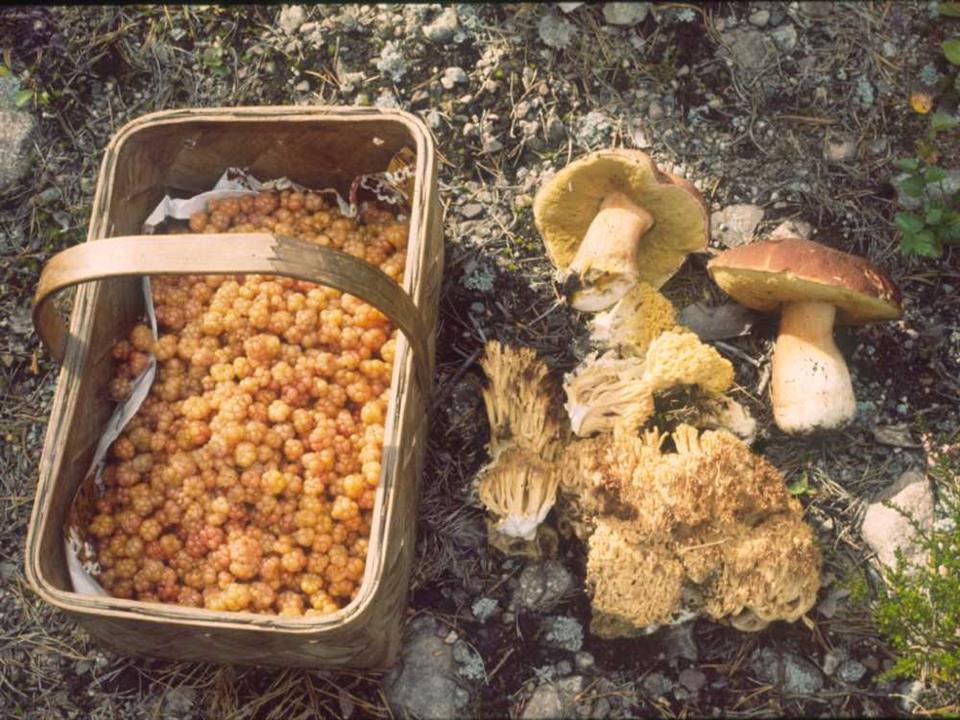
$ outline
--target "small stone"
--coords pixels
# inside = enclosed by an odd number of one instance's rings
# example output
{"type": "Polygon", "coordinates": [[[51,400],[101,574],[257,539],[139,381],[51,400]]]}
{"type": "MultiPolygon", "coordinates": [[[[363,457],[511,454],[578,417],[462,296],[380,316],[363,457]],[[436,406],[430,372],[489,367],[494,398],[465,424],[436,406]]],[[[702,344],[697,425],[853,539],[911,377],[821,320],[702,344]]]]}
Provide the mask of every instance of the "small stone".
{"type": "Polygon", "coordinates": [[[455,678],[455,665],[452,647],[437,636],[439,626],[436,620],[428,615],[420,615],[410,622],[405,635],[401,658],[384,679],[384,688],[388,700],[398,714],[420,717],[455,717],[457,709],[457,691],[460,687],[455,678]]]}
{"type": "Polygon", "coordinates": [[[164,717],[185,717],[192,709],[196,700],[196,691],[193,687],[179,686],[170,689],[164,692],[162,698],[163,713],[164,717]]]}
{"type": "Polygon", "coordinates": [[[457,84],[463,84],[467,83],[469,79],[467,73],[460,67],[454,66],[446,68],[440,80],[441,85],[448,90],[452,89],[457,84]]]}
{"type": "Polygon", "coordinates": [[[593,669],[595,665],[595,657],[590,653],[585,651],[581,651],[575,654],[575,663],[578,670],[582,672],[587,672],[593,669]]]}
{"type": "Polygon", "coordinates": [[[899,694],[903,696],[901,700],[901,708],[905,711],[911,713],[920,705],[920,697],[925,690],[925,686],[923,682],[916,680],[914,681],[904,681],[899,688],[899,694]]]}
{"type": "Polygon", "coordinates": [[[524,720],[548,720],[563,717],[563,703],[558,688],[552,683],[545,683],[536,688],[533,694],[527,702],[520,717],[524,720]]]}
{"type": "Polygon", "coordinates": [[[608,24],[618,26],[633,26],[643,21],[649,13],[650,7],[648,2],[608,2],[604,4],[603,11],[604,19],[608,24]]]}
{"type": "Polygon", "coordinates": [[[444,636],[444,642],[449,645],[455,644],[459,637],[456,631],[452,630],[444,636]]]}
{"type": "Polygon", "coordinates": [[[786,694],[799,695],[813,695],[823,688],[823,678],[818,668],[808,661],[789,652],[779,653],[769,648],[761,648],[751,656],[751,669],[761,679],[777,686],[786,694]]]}
{"type": "Polygon", "coordinates": [[[663,632],[663,651],[668,662],[674,663],[679,659],[684,659],[693,662],[698,662],[698,648],[694,636],[692,623],[687,623],[667,628],[663,632]]]}
{"type": "Polygon", "coordinates": [[[656,121],[662,119],[664,115],[664,110],[661,104],[656,101],[652,101],[648,109],[648,118],[652,121],[656,121]]]}
{"type": "Polygon", "coordinates": [[[570,573],[559,561],[553,559],[527,565],[518,578],[518,583],[512,599],[518,607],[536,613],[544,613],[552,611],[573,588],[573,579],[570,573]]]}
{"type": "Polygon", "coordinates": [[[576,32],[576,27],[570,22],[552,13],[548,12],[542,16],[537,26],[539,36],[542,42],[549,47],[557,49],[564,49],[570,45],[576,32]]]}
{"type": "Polygon", "coordinates": [[[559,2],[555,4],[560,10],[566,14],[568,14],[572,12],[581,6],[585,4],[585,2],[559,2]]]}
{"type": "Polygon", "coordinates": [[[756,205],[746,204],[739,204],[729,206],[711,214],[711,226],[714,230],[714,238],[723,245],[729,248],[735,247],[752,242],[756,229],[763,217],[764,210],[756,205]]]}
{"type": "Polygon", "coordinates": [[[839,163],[848,162],[856,158],[857,150],[857,146],[856,139],[847,135],[832,135],[828,134],[824,137],[823,146],[823,158],[829,162],[835,162],[839,163]]]}
{"type": "Polygon", "coordinates": [[[446,43],[452,40],[459,27],[459,23],[456,6],[452,5],[446,8],[434,21],[423,27],[423,34],[429,41],[437,43],[446,43]]]}
{"type": "Polygon", "coordinates": [[[754,76],[765,68],[772,52],[772,43],[758,29],[738,29],[722,33],[721,39],[724,46],[723,51],[739,69],[749,76],[754,76]]]}
{"type": "Polygon", "coordinates": [[[303,23],[304,19],[304,8],[300,5],[287,5],[282,7],[278,20],[278,25],[280,29],[284,34],[291,35],[295,33],[303,23]]]}
{"type": "Polygon", "coordinates": [[[770,19],[770,12],[764,9],[762,9],[754,12],[749,15],[748,20],[750,24],[760,28],[765,27],[768,23],[770,19]]]}
{"type": "Polygon", "coordinates": [[[573,670],[573,665],[567,660],[562,660],[556,664],[556,671],[558,677],[563,677],[571,674],[573,670]]]}
{"type": "Polygon", "coordinates": [[[856,660],[849,660],[840,665],[836,673],[844,682],[852,684],[861,680],[868,670],[863,664],[856,660]]]}
{"type": "Polygon", "coordinates": [[[841,649],[829,651],[825,654],[823,661],[822,668],[824,674],[829,676],[834,674],[846,657],[846,652],[841,649]]]}
{"type": "Polygon", "coordinates": [[[706,683],[706,675],[697,669],[687,668],[680,672],[679,677],[679,682],[692,693],[697,693],[706,683]]]}
{"type": "Polygon", "coordinates": [[[796,238],[809,240],[812,236],[813,229],[810,223],[800,220],[786,220],[776,227],[770,234],[770,239],[777,239],[796,238]]]}
{"type": "Polygon", "coordinates": [[[503,149],[503,144],[497,139],[493,137],[487,137],[483,143],[482,152],[486,154],[497,152],[503,149]]]}
{"type": "Polygon", "coordinates": [[[435,110],[431,110],[426,117],[426,121],[429,127],[433,130],[438,130],[442,125],[442,116],[435,110]]]}
{"type": "MultiPolygon", "coordinates": [[[[488,597],[481,597],[472,604],[471,609],[474,616],[479,622],[484,623],[488,621],[497,611],[499,606],[496,599],[488,597]]],[[[475,314],[481,314],[485,309],[483,305],[479,303],[475,303],[472,305],[479,305],[479,308],[475,310],[475,314]]],[[[471,306],[472,311],[474,306],[471,306]]]]}
{"type": "Polygon", "coordinates": [[[546,135],[548,140],[553,143],[561,142],[565,139],[566,131],[563,122],[554,115],[547,123],[546,135]]]}
{"type": "Polygon", "coordinates": [[[303,80],[296,85],[294,89],[299,92],[308,92],[310,89],[310,84],[308,80],[303,80]]]}
{"type": "Polygon", "coordinates": [[[878,562],[893,567],[896,563],[895,553],[899,547],[908,565],[923,565],[926,553],[917,544],[917,533],[910,521],[896,507],[908,513],[921,528],[927,531],[932,527],[934,519],[934,500],[930,484],[924,474],[916,470],[909,470],[901,475],[898,480],[879,494],[874,502],[867,507],[861,528],[861,534],[866,542],[876,554],[878,562]],[[884,501],[889,501],[894,507],[885,506],[884,501]]]}
{"type": "Polygon", "coordinates": [[[30,161],[30,140],[35,127],[35,122],[33,117],[30,113],[23,111],[0,110],[0,190],[3,190],[26,174],[30,161]]]}
{"type": "Polygon", "coordinates": [[[483,211],[483,206],[479,203],[468,203],[461,208],[460,209],[460,215],[464,217],[468,220],[471,220],[480,215],[483,211]]]}
{"type": "Polygon", "coordinates": [[[641,684],[645,695],[652,699],[656,699],[665,696],[671,692],[673,688],[673,683],[661,673],[653,672],[646,676],[643,680],[641,684]]]}
{"type": "Polygon", "coordinates": [[[796,28],[793,24],[789,23],[772,31],[771,36],[774,42],[779,49],[789,53],[796,48],[798,40],[798,36],[796,28]]]}

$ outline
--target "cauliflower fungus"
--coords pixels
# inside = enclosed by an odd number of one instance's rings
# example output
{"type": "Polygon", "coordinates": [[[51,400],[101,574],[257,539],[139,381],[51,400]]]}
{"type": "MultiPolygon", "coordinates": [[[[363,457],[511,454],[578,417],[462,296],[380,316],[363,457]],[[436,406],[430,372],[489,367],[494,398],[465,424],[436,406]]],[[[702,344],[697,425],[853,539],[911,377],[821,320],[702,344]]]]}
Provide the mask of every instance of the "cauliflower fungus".
{"type": "Polygon", "coordinates": [[[594,620],[590,629],[603,638],[648,632],[665,623],[675,623],[701,613],[717,620],[725,619],[740,630],[759,630],[775,619],[794,621],[813,606],[819,585],[821,559],[809,527],[803,523],[800,503],[788,493],[780,473],[765,459],[750,452],[746,445],[724,430],[699,433],[690,426],[680,426],[673,435],[676,452],[662,452],[663,439],[654,430],[641,439],[616,438],[593,471],[593,475],[565,481],[567,487],[596,484],[596,477],[603,477],[605,492],[621,504],[619,515],[601,515],[589,540],[587,582],[593,593],[594,620]],[[627,455],[632,451],[638,462],[611,461],[619,454],[627,455]]]}

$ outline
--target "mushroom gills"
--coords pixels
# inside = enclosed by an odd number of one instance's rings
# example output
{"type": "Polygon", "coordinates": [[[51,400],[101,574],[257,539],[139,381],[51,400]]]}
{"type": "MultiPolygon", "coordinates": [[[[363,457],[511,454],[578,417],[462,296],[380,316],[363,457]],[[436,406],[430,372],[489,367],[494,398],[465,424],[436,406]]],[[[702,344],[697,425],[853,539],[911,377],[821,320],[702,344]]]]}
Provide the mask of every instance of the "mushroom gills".
{"type": "Polygon", "coordinates": [[[783,304],[780,331],[773,354],[771,390],[774,416],[777,424],[784,432],[791,434],[806,434],[818,429],[834,429],[844,426],[852,420],[856,411],[856,402],[847,366],[833,339],[833,328],[836,311],[835,305],[823,302],[791,302],[783,304]]]}
{"type": "Polygon", "coordinates": [[[565,277],[561,279],[563,292],[574,309],[585,312],[597,312],[609,308],[633,289],[639,280],[638,251],[642,237],[654,224],[653,216],[621,192],[612,192],[604,198],[597,214],[591,222],[565,277]]]}

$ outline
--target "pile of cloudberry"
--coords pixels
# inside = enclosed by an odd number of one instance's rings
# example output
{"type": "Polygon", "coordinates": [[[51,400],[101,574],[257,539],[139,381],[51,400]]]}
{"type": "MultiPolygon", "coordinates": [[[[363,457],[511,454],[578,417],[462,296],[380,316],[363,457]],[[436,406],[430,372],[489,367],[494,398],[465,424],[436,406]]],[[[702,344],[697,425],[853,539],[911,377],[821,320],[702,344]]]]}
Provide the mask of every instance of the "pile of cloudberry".
{"type": "MultiPolygon", "coordinates": [[[[152,292],[160,334],[157,340],[143,323],[112,348],[116,374],[109,391],[117,401],[129,393],[131,382],[155,355],[158,371],[148,397],[113,445],[103,476],[104,490],[86,530],[95,544],[100,583],[112,596],[214,609],[298,616],[331,613],[355,596],[363,576],[380,464],[396,334],[386,316],[354,296],[313,284],[275,276],[210,276],[152,277],[152,292]]],[[[373,263],[398,282],[404,270],[408,227],[386,211],[368,207],[359,221],[345,216],[314,192],[271,192],[215,201],[189,219],[194,232],[250,232],[264,229],[337,248],[373,263]]]]}

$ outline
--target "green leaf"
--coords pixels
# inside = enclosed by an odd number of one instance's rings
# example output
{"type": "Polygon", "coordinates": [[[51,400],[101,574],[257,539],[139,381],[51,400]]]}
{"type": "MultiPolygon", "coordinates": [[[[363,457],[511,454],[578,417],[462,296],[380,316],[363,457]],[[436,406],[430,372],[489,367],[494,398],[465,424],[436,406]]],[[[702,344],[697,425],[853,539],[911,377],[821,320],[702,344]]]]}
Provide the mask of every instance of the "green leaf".
{"type": "Polygon", "coordinates": [[[946,172],[941,168],[937,166],[928,166],[924,171],[924,178],[927,183],[932,183],[942,181],[946,176],[946,172]]]}
{"type": "Polygon", "coordinates": [[[960,17],[960,2],[940,2],[937,7],[940,15],[950,17],[960,17]]]}
{"type": "Polygon", "coordinates": [[[924,179],[918,176],[912,176],[905,179],[900,183],[900,187],[907,196],[912,197],[920,197],[924,192],[926,185],[924,179]]]}
{"type": "Polygon", "coordinates": [[[943,208],[934,206],[935,207],[928,207],[925,216],[925,221],[927,225],[937,225],[941,220],[943,216],[943,208]]]}
{"type": "Polygon", "coordinates": [[[938,234],[941,241],[953,244],[960,242],[960,214],[952,211],[948,211],[944,220],[940,225],[938,234]]]}
{"type": "Polygon", "coordinates": [[[936,111],[931,116],[931,127],[934,132],[952,129],[960,125],[960,119],[942,111],[936,111]]]}
{"type": "Polygon", "coordinates": [[[901,242],[901,252],[905,255],[914,255],[935,258],[940,256],[941,250],[932,233],[925,231],[914,233],[904,233],[901,242]]]}
{"type": "Polygon", "coordinates": [[[920,160],[916,158],[906,158],[902,159],[898,159],[894,161],[894,165],[901,170],[908,172],[916,172],[920,166],[920,160]]]}
{"type": "Polygon", "coordinates": [[[24,106],[33,99],[33,93],[31,90],[23,89],[16,93],[14,100],[15,106],[19,108],[24,106]]]}
{"type": "Polygon", "coordinates": [[[944,55],[950,63],[957,65],[960,65],[960,38],[954,38],[950,40],[944,41],[941,45],[944,55]]]}
{"type": "Polygon", "coordinates": [[[11,74],[9,69],[4,65],[0,64],[0,78],[9,76],[11,74]]]}
{"type": "Polygon", "coordinates": [[[788,486],[788,490],[792,495],[799,496],[804,494],[810,491],[809,480],[805,471],[800,477],[788,486]]]}
{"type": "Polygon", "coordinates": [[[913,233],[917,233],[923,230],[925,226],[923,220],[915,214],[907,212],[896,213],[895,220],[895,224],[904,234],[913,233]]]}

